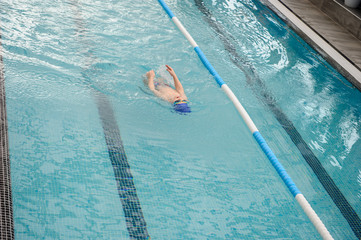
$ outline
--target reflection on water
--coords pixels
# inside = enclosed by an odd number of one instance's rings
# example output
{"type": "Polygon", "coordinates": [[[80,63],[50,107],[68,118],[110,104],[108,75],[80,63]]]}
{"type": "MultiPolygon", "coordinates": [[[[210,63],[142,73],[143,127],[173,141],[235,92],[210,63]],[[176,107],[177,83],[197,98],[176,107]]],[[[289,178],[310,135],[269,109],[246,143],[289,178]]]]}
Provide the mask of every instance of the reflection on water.
{"type": "MultiPolygon", "coordinates": [[[[269,239],[285,238],[314,239],[318,236],[307,218],[295,203],[237,115],[232,105],[219,90],[187,42],[167,17],[156,1],[76,1],[81,11],[77,11],[72,1],[21,1],[0,2],[3,51],[4,55],[16,232],[18,238],[37,239],[47,236],[54,238],[89,238],[126,239],[128,235],[97,107],[92,96],[93,92],[100,92],[109,98],[122,137],[150,235],[155,239],[197,239],[201,238],[224,239],[250,238],[269,239]],[[177,70],[191,101],[193,112],[187,116],[175,115],[168,106],[143,90],[142,76],[148,69],[155,69],[166,80],[169,75],[161,68],[167,63],[177,70]]],[[[355,239],[351,228],[310,169],[285,129],[296,129],[304,142],[303,149],[309,148],[319,160],[355,210],[361,213],[360,153],[360,93],[343,85],[337,78],[343,78],[301,44],[272,13],[255,1],[200,1],[187,0],[183,1],[169,1],[170,6],[188,29],[222,77],[232,88],[251,115],[307,197],[316,203],[317,211],[337,239],[355,239]]]]}

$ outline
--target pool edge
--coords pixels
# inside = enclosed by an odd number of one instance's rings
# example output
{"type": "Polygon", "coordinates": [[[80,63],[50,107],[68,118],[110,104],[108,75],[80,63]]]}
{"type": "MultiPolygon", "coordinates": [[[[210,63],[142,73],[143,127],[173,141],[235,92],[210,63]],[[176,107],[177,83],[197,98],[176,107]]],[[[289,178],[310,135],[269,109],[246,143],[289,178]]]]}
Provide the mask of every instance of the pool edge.
{"type": "Polygon", "coordinates": [[[318,32],[314,29],[305,21],[299,16],[288,6],[283,1],[277,0],[260,0],[281,18],[309,44],[316,50],[338,71],[354,86],[361,92],[361,69],[351,60],[343,53],[333,45],[318,32]]]}

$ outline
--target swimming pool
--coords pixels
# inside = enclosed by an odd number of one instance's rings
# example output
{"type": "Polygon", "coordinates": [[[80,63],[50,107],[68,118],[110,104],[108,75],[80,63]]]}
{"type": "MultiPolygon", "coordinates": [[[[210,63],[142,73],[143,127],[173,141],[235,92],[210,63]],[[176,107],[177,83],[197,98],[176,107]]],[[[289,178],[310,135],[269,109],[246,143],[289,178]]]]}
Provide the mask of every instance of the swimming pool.
{"type": "MultiPolygon", "coordinates": [[[[15,1],[1,4],[1,25],[9,135],[15,234],[16,239],[128,239],[130,233],[124,212],[121,185],[116,169],[121,165],[114,164],[109,136],[122,143],[130,168],[137,197],[146,226],[134,239],[145,239],[148,233],[153,239],[319,239],[318,234],[270,164],[237,114],[233,106],[220,90],[180,32],[170,22],[157,1],[74,1],[15,1]],[[191,103],[192,113],[184,116],[174,113],[169,105],[155,98],[143,85],[142,75],[152,67],[160,75],[166,74],[163,64],[171,65],[181,79],[191,103]]],[[[304,141],[356,213],[360,214],[360,165],[359,161],[361,112],[360,102],[361,94],[298,37],[269,10],[257,2],[248,1],[195,1],[167,2],[201,47],[213,65],[239,98],[278,157],[299,188],[310,202],[335,239],[357,239],[354,231],[334,201],[310,166],[296,144],[304,141]],[[297,131],[284,129],[291,124],[297,131]]]]}

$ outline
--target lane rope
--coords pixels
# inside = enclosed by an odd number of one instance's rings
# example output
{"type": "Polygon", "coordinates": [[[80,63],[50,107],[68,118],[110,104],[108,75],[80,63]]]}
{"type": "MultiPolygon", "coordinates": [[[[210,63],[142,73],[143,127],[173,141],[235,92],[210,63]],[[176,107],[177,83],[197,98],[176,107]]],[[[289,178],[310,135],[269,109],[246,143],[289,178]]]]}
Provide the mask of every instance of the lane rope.
{"type": "Polygon", "coordinates": [[[303,195],[299,190],[293,181],[275,155],[261,134],[245,109],[232,91],[213,67],[195,41],[186,29],[163,0],[158,0],[159,3],[170,18],[186,38],[194,49],[203,64],[214,78],[217,83],[229,98],[232,102],[246,124],[257,142],[281,178],[297,201],[312,223],[323,239],[329,240],[333,238],[321,220],[303,195]]]}
{"type": "MultiPolygon", "coordinates": [[[[337,186],[320,161],[310,148],[296,128],[294,124],[287,116],[279,106],[275,100],[275,97],[270,93],[265,84],[260,78],[251,62],[247,59],[238,54],[235,46],[232,42],[235,40],[232,36],[214,16],[206,6],[203,0],[194,0],[195,3],[200,12],[204,14],[204,19],[214,31],[224,45],[224,49],[228,52],[231,62],[244,73],[247,80],[247,84],[253,87],[250,87],[274,116],[297,148],[302,156],[330,197],[350,226],[352,230],[358,239],[361,239],[361,219],[341,191],[337,186]]],[[[256,5],[258,10],[255,16],[263,21],[268,21],[264,14],[273,12],[271,16],[291,34],[295,38],[301,43],[300,38],[295,35],[279,18],[274,16],[275,12],[258,2],[254,2],[256,5]]],[[[317,53],[311,53],[316,57],[317,53]]],[[[321,61],[321,55],[317,58],[321,61]]],[[[310,48],[303,45],[305,47],[310,51],[310,48]]]]}

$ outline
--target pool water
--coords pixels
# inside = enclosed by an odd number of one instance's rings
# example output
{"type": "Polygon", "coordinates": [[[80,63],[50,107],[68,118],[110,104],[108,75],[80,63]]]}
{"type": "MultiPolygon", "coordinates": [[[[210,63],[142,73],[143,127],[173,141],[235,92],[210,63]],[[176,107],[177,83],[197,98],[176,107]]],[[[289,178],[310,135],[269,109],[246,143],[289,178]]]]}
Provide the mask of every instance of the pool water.
{"type": "MultiPolygon", "coordinates": [[[[15,233],[15,239],[129,239],[129,234],[118,179],[108,151],[107,139],[104,122],[113,115],[102,115],[102,103],[109,103],[115,119],[114,134],[119,130],[126,155],[149,236],[153,239],[320,239],[319,235],[265,156],[230,102],[204,67],[187,41],[166,15],[157,1],[105,1],[72,0],[62,1],[17,0],[0,3],[2,53],[4,60],[15,233]],[[176,114],[169,104],[156,98],[143,84],[142,77],[150,69],[169,80],[164,64],[172,66],[180,79],[191,102],[192,113],[185,115],[176,114]]],[[[355,232],[311,168],[275,113],[280,110],[292,124],[357,214],[361,214],[361,163],[360,159],[361,139],[361,93],[353,87],[309,46],[268,9],[258,2],[249,0],[199,1],[183,0],[166,2],[194,38],[216,70],[234,92],[298,187],[308,200],[335,239],[357,239],[355,232]]],[[[130,239],[144,239],[146,235],[141,235],[130,239]]]]}

